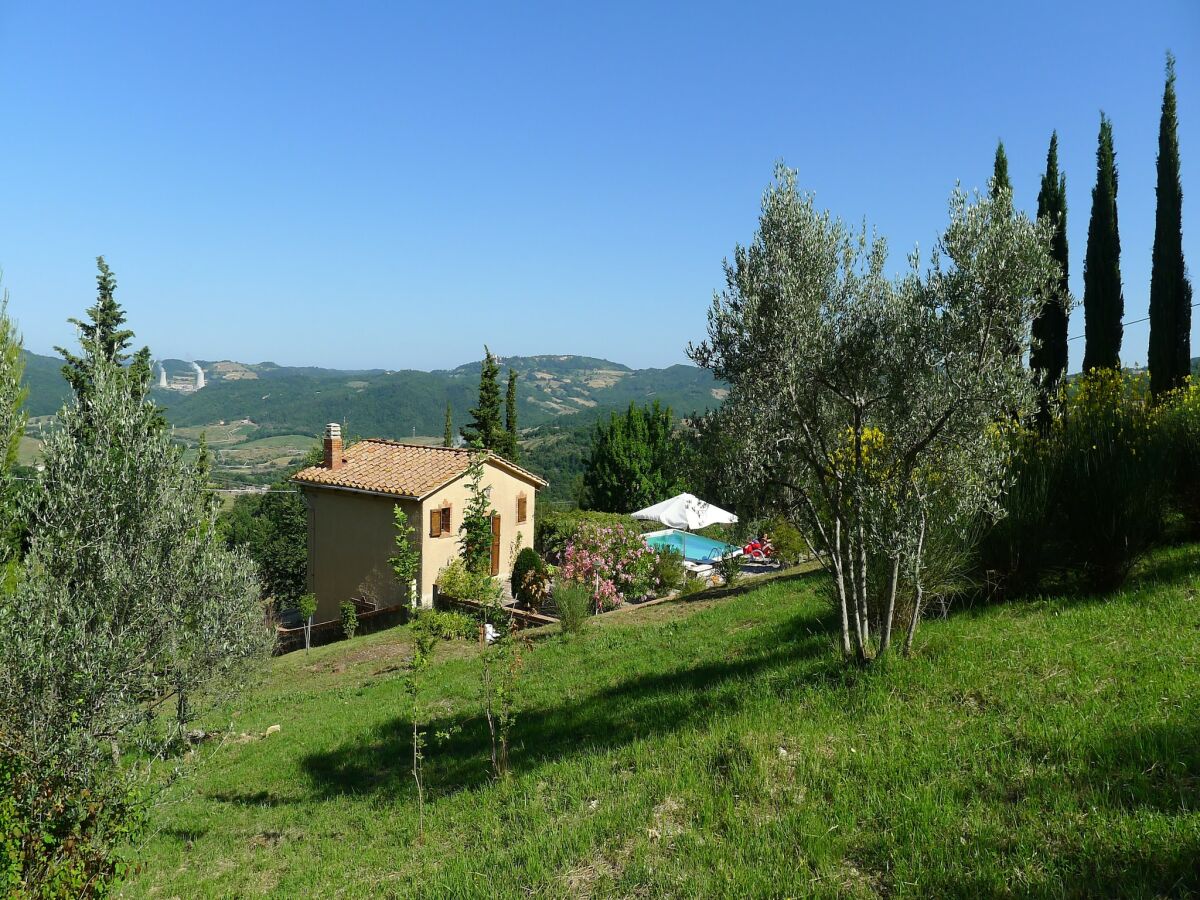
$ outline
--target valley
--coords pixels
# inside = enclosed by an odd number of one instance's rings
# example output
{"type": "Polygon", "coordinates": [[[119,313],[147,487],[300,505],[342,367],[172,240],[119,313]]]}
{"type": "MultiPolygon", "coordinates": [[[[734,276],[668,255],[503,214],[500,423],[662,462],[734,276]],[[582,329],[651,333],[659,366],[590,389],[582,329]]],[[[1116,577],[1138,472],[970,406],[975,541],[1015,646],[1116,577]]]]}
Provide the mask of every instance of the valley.
{"type": "MultiPolygon", "coordinates": [[[[445,370],[346,370],[231,361],[156,359],[151,394],[163,410],[177,440],[195,454],[203,436],[212,455],[214,484],[227,489],[270,485],[300,464],[315,446],[326,423],[339,422],[348,438],[381,437],[431,444],[441,443],[446,405],[450,404],[456,437],[476,399],[480,369],[478,361],[445,370]]],[[[657,400],[682,417],[717,406],[727,392],[707,371],[689,365],[636,369],[604,359],[569,354],[501,358],[502,376],[510,368],[518,374],[518,417],[522,430],[523,463],[552,481],[547,500],[568,503],[594,423],[611,411],[657,400]]],[[[31,417],[21,449],[21,465],[36,464],[39,433],[69,394],[57,357],[26,353],[27,411],[31,417]]]]}

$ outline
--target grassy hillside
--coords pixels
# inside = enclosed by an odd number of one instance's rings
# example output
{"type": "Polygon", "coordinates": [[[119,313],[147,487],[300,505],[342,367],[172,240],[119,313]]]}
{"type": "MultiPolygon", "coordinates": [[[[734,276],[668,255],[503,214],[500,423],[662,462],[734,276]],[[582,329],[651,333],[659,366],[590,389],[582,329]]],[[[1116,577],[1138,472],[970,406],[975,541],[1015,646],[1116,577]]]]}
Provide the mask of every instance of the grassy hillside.
{"type": "Polygon", "coordinates": [[[1200,545],[1157,554],[1126,593],[1106,601],[1080,597],[968,610],[924,626],[917,659],[866,672],[846,671],[833,655],[821,575],[787,578],[732,596],[675,603],[603,617],[578,639],[540,635],[521,675],[512,778],[498,785],[489,778],[486,729],[479,715],[477,650],[470,644],[445,645],[427,680],[426,705],[436,710],[433,729],[458,730],[428,751],[426,835],[417,841],[406,704],[396,668],[409,649],[404,628],[274,660],[263,683],[233,711],[234,737],[203,765],[191,795],[157,808],[144,868],[123,891],[128,896],[825,896],[1181,896],[1200,890],[1200,545]]]}

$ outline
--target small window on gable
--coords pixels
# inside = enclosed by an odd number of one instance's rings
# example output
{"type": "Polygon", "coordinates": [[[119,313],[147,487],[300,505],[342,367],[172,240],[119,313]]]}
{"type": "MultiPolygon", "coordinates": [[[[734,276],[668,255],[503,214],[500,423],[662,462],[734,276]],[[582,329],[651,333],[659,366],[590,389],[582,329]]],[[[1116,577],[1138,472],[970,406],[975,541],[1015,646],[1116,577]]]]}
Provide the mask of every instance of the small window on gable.
{"type": "Polygon", "coordinates": [[[436,509],[431,509],[429,519],[429,537],[439,537],[441,533],[441,517],[440,510],[436,509]]]}
{"type": "Polygon", "coordinates": [[[451,507],[449,503],[445,503],[440,510],[440,536],[448,536],[451,532],[451,507]]]}
{"type": "Polygon", "coordinates": [[[524,523],[527,519],[527,496],[522,492],[517,498],[516,519],[517,523],[524,523]]]}

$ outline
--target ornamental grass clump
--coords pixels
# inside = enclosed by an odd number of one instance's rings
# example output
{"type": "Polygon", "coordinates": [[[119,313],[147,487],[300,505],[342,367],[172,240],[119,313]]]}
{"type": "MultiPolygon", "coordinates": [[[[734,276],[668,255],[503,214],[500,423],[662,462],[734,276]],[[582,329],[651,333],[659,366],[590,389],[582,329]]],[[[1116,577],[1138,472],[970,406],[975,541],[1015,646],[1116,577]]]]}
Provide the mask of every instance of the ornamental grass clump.
{"type": "Polygon", "coordinates": [[[643,597],[651,590],[654,582],[655,555],[647,546],[638,531],[623,525],[596,525],[588,523],[580,527],[572,541],[567,544],[561,568],[562,578],[589,586],[592,593],[596,611],[602,612],[614,609],[626,601],[643,597]]]}
{"type": "Polygon", "coordinates": [[[553,599],[558,615],[562,631],[567,634],[576,634],[582,631],[593,609],[593,599],[591,589],[587,586],[574,581],[560,580],[554,584],[553,599]]]}

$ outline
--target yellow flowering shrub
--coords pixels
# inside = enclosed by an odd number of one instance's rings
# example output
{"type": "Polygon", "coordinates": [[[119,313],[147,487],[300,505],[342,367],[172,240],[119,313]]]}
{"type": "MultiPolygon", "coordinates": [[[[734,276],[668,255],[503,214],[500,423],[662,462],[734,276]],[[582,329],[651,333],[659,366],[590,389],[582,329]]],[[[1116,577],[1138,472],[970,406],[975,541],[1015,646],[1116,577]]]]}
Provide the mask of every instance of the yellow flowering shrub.
{"type": "Polygon", "coordinates": [[[1188,378],[1184,386],[1168,394],[1161,405],[1162,430],[1168,445],[1170,482],[1178,505],[1194,533],[1200,533],[1200,379],[1188,378]]]}
{"type": "Polygon", "coordinates": [[[1128,376],[1114,370],[1094,370],[1073,382],[1064,393],[1061,415],[1047,440],[1054,459],[1054,495],[1069,566],[1083,572],[1093,587],[1104,591],[1120,585],[1131,567],[1159,535],[1162,523],[1164,442],[1158,426],[1160,411],[1150,399],[1148,378],[1143,375],[1128,376]]]}
{"type": "Polygon", "coordinates": [[[886,474],[889,466],[888,453],[888,441],[883,431],[877,427],[867,426],[862,429],[860,448],[861,468],[855,453],[855,434],[852,426],[847,426],[842,436],[840,444],[831,454],[833,468],[845,473],[860,472],[870,477],[879,478],[886,474]]]}

